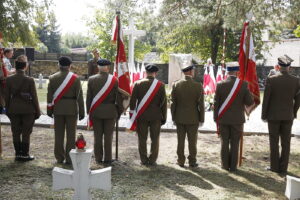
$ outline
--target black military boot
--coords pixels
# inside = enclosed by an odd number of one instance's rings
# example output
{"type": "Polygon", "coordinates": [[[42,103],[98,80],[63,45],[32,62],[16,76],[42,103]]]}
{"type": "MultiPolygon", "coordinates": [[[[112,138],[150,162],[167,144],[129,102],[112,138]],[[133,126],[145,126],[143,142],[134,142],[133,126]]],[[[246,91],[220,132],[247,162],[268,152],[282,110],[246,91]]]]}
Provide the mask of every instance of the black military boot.
{"type": "Polygon", "coordinates": [[[15,153],[15,161],[21,161],[22,160],[21,156],[22,158],[22,150],[21,143],[19,142],[14,142],[13,145],[14,143],[15,153]]]}
{"type": "Polygon", "coordinates": [[[25,161],[30,161],[35,159],[34,156],[29,155],[29,145],[30,147],[29,143],[22,143],[22,160],[25,161]]]}

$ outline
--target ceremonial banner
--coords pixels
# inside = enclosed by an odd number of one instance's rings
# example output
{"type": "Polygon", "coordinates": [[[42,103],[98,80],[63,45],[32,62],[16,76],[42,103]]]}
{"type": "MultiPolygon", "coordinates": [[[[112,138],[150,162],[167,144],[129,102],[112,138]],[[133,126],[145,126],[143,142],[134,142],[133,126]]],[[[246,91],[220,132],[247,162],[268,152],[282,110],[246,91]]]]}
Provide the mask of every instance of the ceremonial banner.
{"type": "Polygon", "coordinates": [[[151,85],[144,97],[142,99],[137,108],[137,109],[132,112],[132,116],[131,116],[129,124],[127,125],[127,129],[134,131],[136,128],[136,121],[138,118],[146,109],[151,102],[154,97],[158,91],[162,83],[156,79],[155,78],[151,85]]]}
{"type": "Polygon", "coordinates": [[[77,77],[77,75],[71,72],[69,72],[62,83],[55,92],[53,96],[52,102],[47,104],[47,109],[53,109],[54,106],[62,97],[69,89],[73,84],[75,81],[77,77]]]}
{"type": "Polygon", "coordinates": [[[219,82],[223,80],[222,67],[223,66],[218,66],[218,69],[216,78],[216,82],[219,82]]]}
{"type": "Polygon", "coordinates": [[[117,80],[117,78],[109,74],[106,82],[99,92],[96,95],[93,99],[91,105],[89,112],[89,122],[88,126],[91,127],[93,126],[93,123],[91,119],[91,115],[94,110],[99,106],[111,91],[113,87],[117,80]]]}
{"type": "Polygon", "coordinates": [[[123,36],[122,25],[121,27],[119,16],[117,15],[114,22],[112,36],[112,42],[117,43],[117,55],[115,65],[116,66],[115,71],[115,76],[118,77],[119,81],[119,88],[121,92],[129,96],[130,96],[131,92],[130,85],[130,77],[127,62],[125,50],[125,46],[123,40],[123,36]]]}
{"type": "Polygon", "coordinates": [[[239,58],[239,62],[240,68],[239,78],[248,82],[248,87],[251,93],[254,98],[254,104],[248,107],[246,107],[246,112],[248,116],[260,103],[260,94],[257,75],[256,70],[255,56],[253,38],[251,32],[249,28],[249,22],[245,22],[244,25],[240,42],[239,58]]]}
{"type": "Polygon", "coordinates": [[[203,86],[204,90],[204,93],[208,95],[210,94],[214,94],[216,89],[216,78],[215,80],[213,65],[211,65],[206,67],[204,75],[204,82],[203,86]],[[208,68],[209,67],[209,73],[208,70],[207,72],[208,68]]]}

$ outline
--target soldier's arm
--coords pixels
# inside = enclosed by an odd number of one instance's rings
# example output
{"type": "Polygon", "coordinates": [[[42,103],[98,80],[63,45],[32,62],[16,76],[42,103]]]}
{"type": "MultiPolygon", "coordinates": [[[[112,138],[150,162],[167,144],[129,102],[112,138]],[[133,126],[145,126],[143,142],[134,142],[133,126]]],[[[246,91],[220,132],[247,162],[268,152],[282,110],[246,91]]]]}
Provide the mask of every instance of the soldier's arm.
{"type": "MultiPolygon", "coordinates": [[[[5,88],[4,86],[4,96],[5,100],[6,112],[8,111],[10,104],[10,100],[11,92],[10,85],[7,81],[5,88]]],[[[1,85],[0,87],[2,87],[1,85]]]]}
{"type": "Polygon", "coordinates": [[[163,84],[162,83],[161,89],[162,93],[161,98],[161,105],[162,117],[162,121],[166,122],[167,118],[167,98],[165,89],[165,85],[163,84]]]}
{"type": "MultiPolygon", "coordinates": [[[[125,109],[123,105],[123,101],[126,97],[122,95],[122,94],[118,89],[118,82],[115,83],[116,99],[116,103],[117,107],[118,117],[119,118],[124,111],[125,109]]],[[[128,96],[127,98],[129,98],[128,96]]]]}
{"type": "Polygon", "coordinates": [[[294,112],[294,118],[297,118],[297,113],[300,106],[300,79],[298,79],[298,85],[297,92],[294,98],[294,110],[293,108],[294,112]]]}
{"type": "Polygon", "coordinates": [[[133,112],[136,108],[137,98],[138,92],[137,87],[137,83],[135,83],[133,89],[130,101],[130,114],[134,113],[133,112]]]}
{"type": "Polygon", "coordinates": [[[30,80],[30,92],[32,96],[32,100],[36,111],[36,119],[40,117],[41,113],[38,99],[37,94],[35,83],[34,79],[32,77],[30,80]]]}
{"type": "Polygon", "coordinates": [[[91,85],[91,81],[89,78],[88,83],[87,91],[86,102],[86,110],[88,115],[89,113],[90,108],[92,101],[92,92],[91,85]]]}
{"type": "Polygon", "coordinates": [[[80,79],[78,78],[76,81],[76,94],[77,102],[79,110],[79,120],[83,119],[85,115],[84,107],[83,94],[81,83],[80,79]]]}
{"type": "Polygon", "coordinates": [[[214,120],[216,123],[218,116],[218,115],[220,104],[220,84],[217,84],[216,90],[214,98],[214,107],[213,114],[214,120]]]}
{"type": "Polygon", "coordinates": [[[268,78],[267,77],[266,84],[264,92],[264,97],[262,105],[262,114],[261,116],[262,120],[267,120],[268,110],[268,108],[270,100],[271,94],[271,90],[270,79],[268,78]]]}
{"type": "Polygon", "coordinates": [[[176,89],[175,84],[173,84],[171,94],[171,106],[170,104],[171,109],[172,121],[175,121],[176,105],[176,89]]]}
{"type": "MultiPolygon", "coordinates": [[[[47,91],[47,104],[51,103],[53,99],[53,94],[54,92],[52,87],[51,78],[49,78],[49,81],[47,91]]],[[[53,114],[53,109],[49,109],[47,106],[47,114],[48,116],[52,116],[53,114]]]]}
{"type": "Polygon", "coordinates": [[[205,118],[204,97],[204,92],[202,84],[200,82],[200,87],[199,91],[200,91],[198,102],[199,117],[199,121],[202,123],[204,123],[205,118]]]}

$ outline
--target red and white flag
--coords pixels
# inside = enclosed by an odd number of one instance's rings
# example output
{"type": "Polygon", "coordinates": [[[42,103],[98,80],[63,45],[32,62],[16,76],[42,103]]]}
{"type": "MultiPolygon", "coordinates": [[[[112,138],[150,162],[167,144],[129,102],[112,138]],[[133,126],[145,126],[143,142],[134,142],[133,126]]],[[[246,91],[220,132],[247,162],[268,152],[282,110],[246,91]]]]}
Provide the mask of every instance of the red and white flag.
{"type": "Polygon", "coordinates": [[[144,62],[142,62],[140,73],[140,78],[143,79],[141,78],[146,78],[147,76],[145,68],[144,62]]]}
{"type": "Polygon", "coordinates": [[[206,67],[204,75],[204,83],[203,85],[204,89],[204,93],[208,95],[208,94],[212,94],[215,93],[216,87],[216,80],[214,74],[214,70],[213,65],[211,65],[206,67]],[[207,72],[208,68],[209,67],[209,73],[208,70],[207,72]]]}
{"type": "Polygon", "coordinates": [[[129,95],[131,94],[130,81],[130,77],[126,56],[125,47],[123,39],[123,34],[122,27],[120,21],[119,16],[117,15],[114,21],[113,26],[112,38],[112,42],[117,43],[117,55],[115,65],[115,76],[118,77],[119,81],[119,88],[124,94],[129,95]]]}
{"type": "Polygon", "coordinates": [[[239,78],[248,82],[248,87],[251,93],[254,98],[254,104],[246,108],[246,111],[248,115],[260,104],[260,94],[257,75],[256,70],[256,63],[253,38],[251,33],[249,29],[249,22],[245,22],[244,25],[240,42],[239,58],[239,62],[240,68],[239,78]]]}
{"type": "Polygon", "coordinates": [[[218,66],[218,69],[216,77],[216,82],[219,82],[223,80],[222,66],[218,66]]]}

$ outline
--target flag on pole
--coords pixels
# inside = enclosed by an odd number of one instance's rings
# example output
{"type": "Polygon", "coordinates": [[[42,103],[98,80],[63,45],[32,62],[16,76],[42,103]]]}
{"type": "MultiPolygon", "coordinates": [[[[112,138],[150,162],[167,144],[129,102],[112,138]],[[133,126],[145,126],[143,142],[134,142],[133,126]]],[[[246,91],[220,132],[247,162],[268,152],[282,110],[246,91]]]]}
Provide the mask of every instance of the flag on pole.
{"type": "Polygon", "coordinates": [[[119,15],[117,15],[115,19],[113,24],[112,41],[113,43],[117,43],[117,55],[115,63],[115,75],[119,80],[119,90],[126,95],[130,95],[131,94],[130,83],[130,76],[128,68],[126,56],[125,47],[123,39],[123,34],[122,27],[120,22],[119,15]]]}
{"type": "Polygon", "coordinates": [[[213,65],[210,65],[206,67],[204,75],[204,79],[203,83],[204,93],[207,95],[215,93],[216,87],[216,80],[214,74],[214,70],[213,65]],[[209,68],[209,73],[208,71],[209,68]]]}
{"type": "Polygon", "coordinates": [[[244,25],[240,42],[239,58],[239,62],[240,68],[239,78],[248,82],[248,87],[254,99],[254,104],[248,107],[246,107],[246,112],[248,116],[260,103],[260,94],[257,75],[256,70],[256,63],[253,38],[249,27],[249,22],[245,22],[244,25]]]}
{"type": "Polygon", "coordinates": [[[141,78],[140,70],[139,65],[140,64],[137,64],[136,69],[135,81],[142,79],[141,78]]]}
{"type": "Polygon", "coordinates": [[[143,61],[141,67],[140,72],[140,76],[141,80],[142,78],[146,78],[148,76],[146,74],[144,62],[143,61]]]}
{"type": "Polygon", "coordinates": [[[218,66],[218,69],[216,77],[216,82],[219,82],[223,80],[222,66],[218,66]]]}

